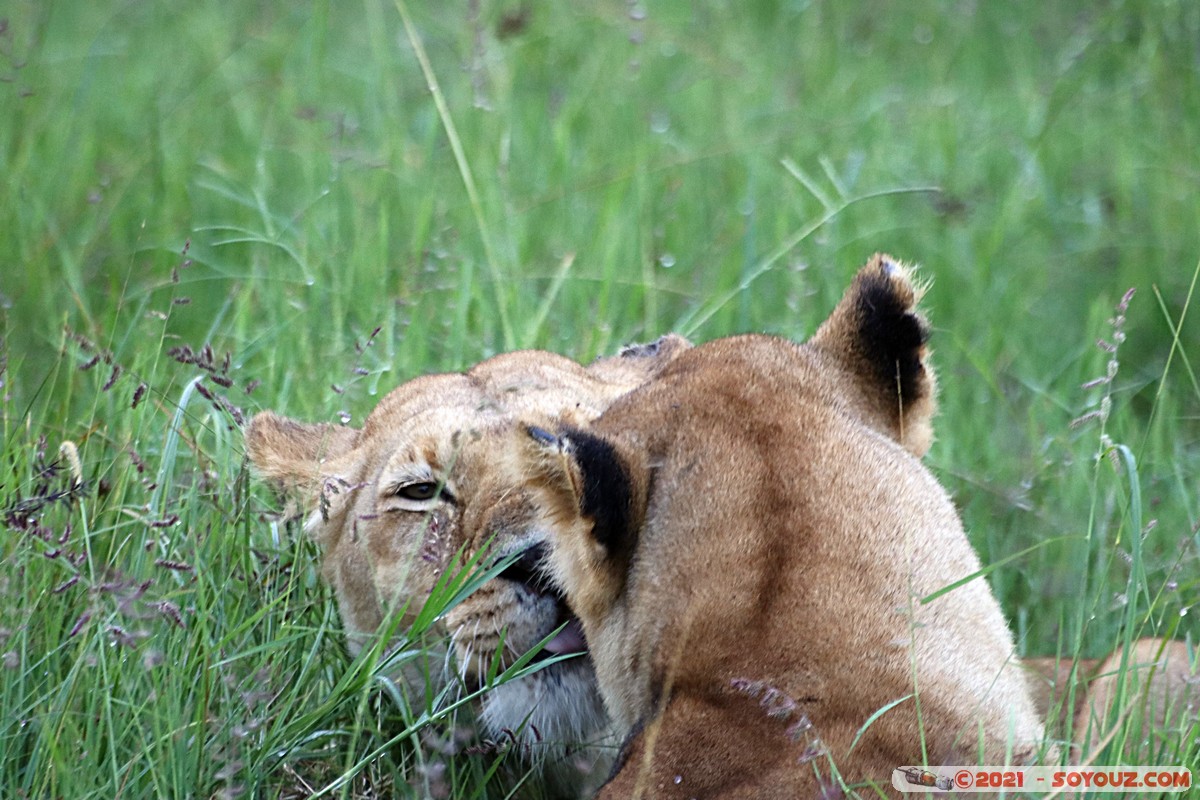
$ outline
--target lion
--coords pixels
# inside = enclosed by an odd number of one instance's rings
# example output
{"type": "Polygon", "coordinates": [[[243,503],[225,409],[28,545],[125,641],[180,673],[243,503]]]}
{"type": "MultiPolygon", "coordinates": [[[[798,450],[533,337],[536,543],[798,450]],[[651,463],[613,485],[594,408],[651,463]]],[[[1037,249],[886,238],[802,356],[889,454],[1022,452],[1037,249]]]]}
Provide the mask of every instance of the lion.
{"type": "Polygon", "coordinates": [[[1073,762],[1095,764],[1113,763],[1119,757],[1122,763],[1146,763],[1159,752],[1155,747],[1145,750],[1143,743],[1178,735],[1200,721],[1200,664],[1185,642],[1149,637],[1133,641],[1127,648],[1119,647],[1104,659],[1061,660],[1050,658],[1027,659],[1024,663],[1032,673],[1035,702],[1041,712],[1057,722],[1060,734],[1073,744],[1070,754],[1073,762]],[[1125,735],[1113,745],[1111,733],[1115,727],[1125,735]]]}
{"type": "MultiPolygon", "coordinates": [[[[921,292],[905,265],[878,254],[863,268],[829,318],[804,345],[760,334],[718,339],[682,352],[646,383],[618,399],[586,428],[566,419],[532,415],[508,433],[477,444],[499,462],[500,482],[519,488],[530,530],[540,531],[548,572],[581,622],[604,702],[624,742],[612,776],[599,797],[808,797],[865,787],[890,795],[893,770],[903,765],[1022,764],[1038,756],[1045,734],[1009,630],[947,493],[919,460],[931,444],[936,382],[926,358],[927,325],[915,307],[921,292]]],[[[489,512],[480,508],[482,528],[490,528],[489,512]]],[[[481,487],[484,507],[496,490],[481,487]]]]}
{"type": "MultiPolygon", "coordinates": [[[[471,560],[494,533],[492,558],[523,551],[527,533],[497,521],[492,528],[482,529],[459,501],[490,468],[489,458],[463,455],[463,444],[521,415],[534,412],[557,415],[585,425],[613,401],[650,378],[691,344],[679,336],[667,335],[651,344],[629,347],[586,368],[562,356],[542,351],[521,351],[494,356],[463,373],[426,375],[407,382],[384,397],[359,429],[328,424],[309,424],[262,411],[251,420],[245,432],[246,453],[258,473],[298,498],[307,515],[306,528],[322,548],[324,577],[333,587],[352,654],[370,643],[391,609],[404,609],[409,623],[455,554],[471,560]]],[[[548,749],[543,777],[552,795],[573,796],[582,780],[578,771],[555,743],[588,743],[603,739],[608,724],[589,660],[577,658],[552,664],[520,680],[508,682],[483,695],[481,718],[491,736],[518,736],[522,754],[548,749]]],[[[479,686],[493,661],[504,667],[567,622],[562,632],[546,646],[546,655],[580,652],[585,648],[576,622],[561,598],[523,558],[451,610],[443,622],[452,639],[462,680],[479,686]]],[[[594,748],[584,755],[602,763],[606,749],[594,748]]],[[[509,507],[520,510],[515,496],[509,507]]]]}
{"type": "MultiPolygon", "coordinates": [[[[1184,730],[1200,721],[1200,664],[1184,642],[1146,638],[1131,643],[1123,660],[1120,648],[1102,662],[1095,671],[1074,719],[1074,734],[1082,743],[1082,756],[1087,760],[1102,755],[1101,748],[1107,746],[1108,733],[1113,722],[1113,707],[1123,700],[1123,710],[1137,720],[1128,729],[1139,739],[1122,743],[1125,751],[1134,751],[1156,733],[1184,730]]],[[[1157,748],[1153,746],[1140,752],[1146,755],[1157,754],[1157,748]]]]}
{"type": "MultiPolygon", "coordinates": [[[[636,389],[659,402],[692,384],[671,366],[691,345],[676,335],[583,367],[560,356],[530,350],[497,356],[462,374],[424,376],[404,384],[382,400],[361,429],[296,422],[266,412],[255,417],[246,433],[247,451],[258,472],[298,495],[308,514],[307,527],[322,546],[324,575],[334,588],[352,653],[371,642],[392,607],[414,613],[455,552],[474,557],[494,533],[494,554],[520,556],[513,566],[451,612],[446,620],[463,679],[477,684],[493,660],[506,663],[561,628],[546,650],[552,654],[585,651],[589,642],[560,588],[543,574],[549,545],[562,521],[564,536],[608,513],[601,502],[587,514],[581,506],[560,517],[547,517],[547,485],[562,488],[559,466],[569,475],[582,474],[563,453],[587,437],[574,435],[618,401],[634,407],[602,419],[595,437],[616,442],[614,453],[638,452],[649,434],[636,389]],[[510,453],[520,419],[534,420],[541,442],[516,434],[517,457],[510,453]],[[633,424],[628,436],[618,434],[624,418],[633,424]]],[[[957,520],[926,472],[906,473],[931,445],[936,383],[924,353],[925,325],[913,308],[919,293],[904,268],[886,257],[876,257],[838,308],[812,341],[800,347],[756,336],[704,347],[713,354],[683,372],[714,373],[724,348],[762,352],[765,365],[738,355],[728,369],[742,369],[755,392],[791,386],[788,371],[803,387],[789,403],[808,412],[814,404],[855,434],[835,451],[850,456],[879,444],[881,460],[905,474],[900,495],[938,533],[934,542],[903,550],[931,556],[911,588],[886,587],[899,608],[940,571],[957,574],[973,563],[957,520]]],[[[523,746],[545,741],[595,742],[611,727],[590,661],[578,657],[485,694],[480,715],[492,735],[521,730],[523,746]]],[[[929,611],[916,603],[887,649],[891,652],[909,635],[921,660],[917,678],[932,680],[940,714],[947,680],[982,666],[970,687],[988,686],[1011,641],[978,579],[946,596],[956,602],[968,596],[966,621],[955,629],[935,613],[935,624],[957,632],[978,621],[994,636],[986,657],[963,656],[963,642],[952,643],[948,663],[931,667],[926,626],[929,611]]],[[[729,678],[732,695],[757,704],[773,726],[786,717],[785,734],[801,746],[799,757],[811,762],[834,741],[814,724],[807,705],[814,703],[750,673],[729,678]]],[[[576,796],[590,784],[572,765],[556,762],[540,775],[553,795],[576,796]]],[[[998,707],[1023,694],[1022,681],[1005,673],[985,697],[963,688],[956,698],[998,707]]],[[[1043,671],[1037,721],[1065,681],[1062,674],[1043,671]]],[[[1025,744],[1031,735],[1023,701],[1015,706],[1012,741],[1025,744]]],[[[826,602],[797,617],[804,621],[833,610],[839,621],[859,614],[853,604],[839,610],[826,602]]],[[[881,715],[880,721],[929,696],[919,681],[910,698],[881,715]]],[[[840,527],[876,518],[887,509],[872,508],[852,515],[840,527]]],[[[865,569],[850,584],[863,587],[867,576],[889,575],[886,565],[865,569]]],[[[897,618],[884,599],[877,599],[873,611],[881,620],[897,618]]],[[[642,714],[642,729],[655,731],[666,717],[642,714]]],[[[878,624],[849,636],[846,643],[869,641],[878,624]]],[[[864,558],[878,555],[858,538],[853,553],[864,558]]],[[[965,734],[942,756],[967,752],[965,734]]],[[[841,676],[822,675],[826,690],[845,682],[841,676]]],[[[819,553],[836,567],[836,542],[819,553]]],[[[899,681],[892,662],[877,681],[899,681]]],[[[875,740],[873,722],[864,734],[861,753],[875,740]]],[[[625,751],[644,753],[647,744],[634,738],[625,751]]],[[[1159,670],[1151,678],[1152,689],[1174,671],[1159,670]]],[[[784,594],[781,607],[795,607],[797,596],[784,594]]],[[[587,752],[604,764],[603,748],[587,752]]],[[[688,443],[706,429],[686,433],[688,443]]],[[[717,438],[729,424],[711,429],[717,438]]],[[[728,394],[739,397],[734,379],[728,394]]],[[[942,611],[945,599],[929,606],[942,611]]]]}

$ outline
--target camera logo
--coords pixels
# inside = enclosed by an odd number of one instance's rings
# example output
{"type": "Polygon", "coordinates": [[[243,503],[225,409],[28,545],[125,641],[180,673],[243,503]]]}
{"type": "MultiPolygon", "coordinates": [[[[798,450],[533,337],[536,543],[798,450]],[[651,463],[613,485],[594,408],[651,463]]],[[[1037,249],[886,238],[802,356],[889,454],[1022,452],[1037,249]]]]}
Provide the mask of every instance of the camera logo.
{"type": "MultiPolygon", "coordinates": [[[[896,768],[895,772],[902,776],[903,782],[911,786],[948,791],[954,790],[954,782],[952,778],[939,775],[928,770],[914,766],[905,766],[896,768]]],[[[893,776],[895,785],[897,776],[893,776]]]]}

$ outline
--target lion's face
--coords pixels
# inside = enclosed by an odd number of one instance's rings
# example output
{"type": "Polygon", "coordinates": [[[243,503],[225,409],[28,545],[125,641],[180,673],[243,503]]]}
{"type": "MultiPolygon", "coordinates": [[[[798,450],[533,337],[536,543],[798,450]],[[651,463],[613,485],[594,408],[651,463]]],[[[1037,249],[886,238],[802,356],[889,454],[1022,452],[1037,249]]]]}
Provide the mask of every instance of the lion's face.
{"type": "MultiPolygon", "coordinates": [[[[299,495],[307,513],[306,528],[324,549],[323,573],[334,587],[352,651],[357,652],[394,609],[414,616],[456,553],[466,561],[480,555],[485,563],[515,553],[518,561],[449,612],[443,621],[451,637],[460,674],[470,685],[479,683],[496,660],[504,667],[572,618],[561,596],[540,578],[538,539],[528,531],[529,497],[498,474],[484,441],[525,413],[548,414],[587,424],[616,399],[641,384],[690,345],[671,335],[651,345],[636,347],[586,368],[552,353],[525,351],[493,357],[465,373],[423,376],[394,389],[368,417],[362,429],[300,423],[265,412],[254,417],[246,433],[247,452],[258,471],[299,495]]],[[[506,684],[486,697],[482,716],[493,732],[518,729],[532,710],[532,739],[584,741],[606,725],[589,660],[580,658],[555,664],[523,680],[506,684]]],[[[546,654],[581,652],[585,646],[578,623],[571,623],[549,645],[546,654]]]]}
{"type": "MultiPolygon", "coordinates": [[[[444,620],[453,642],[461,675],[470,682],[481,681],[495,661],[503,669],[571,618],[562,597],[540,578],[538,541],[528,531],[530,504],[527,494],[496,477],[487,448],[478,446],[509,423],[509,410],[492,404],[477,391],[462,388],[459,376],[439,376],[439,382],[452,382],[461,395],[453,405],[434,407],[391,428],[381,455],[367,461],[373,468],[341,477],[349,486],[342,509],[333,501],[323,517],[315,511],[308,522],[320,539],[328,541],[331,527],[342,534],[336,546],[334,565],[340,568],[364,558],[380,614],[408,603],[405,613],[412,616],[457,555],[462,563],[476,560],[485,565],[513,555],[517,561],[448,612],[444,620]]],[[[583,651],[581,637],[559,636],[545,654],[583,651]]],[[[361,594],[354,571],[332,578],[343,594],[361,594]]],[[[522,404],[561,407],[557,391],[522,404]]],[[[594,410],[571,404],[566,414],[588,418],[594,410]]],[[[584,662],[561,666],[560,672],[588,666],[584,662]]],[[[364,631],[361,618],[354,618],[356,630],[364,631]]]]}

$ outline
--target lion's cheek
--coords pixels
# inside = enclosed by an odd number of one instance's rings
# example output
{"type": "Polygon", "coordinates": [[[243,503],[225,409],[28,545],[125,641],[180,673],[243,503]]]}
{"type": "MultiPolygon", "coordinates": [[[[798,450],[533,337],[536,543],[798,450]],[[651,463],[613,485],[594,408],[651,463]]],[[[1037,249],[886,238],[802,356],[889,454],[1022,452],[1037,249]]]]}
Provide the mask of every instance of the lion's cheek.
{"type": "Polygon", "coordinates": [[[508,586],[506,581],[495,581],[485,585],[447,613],[444,621],[454,643],[459,666],[465,676],[482,677],[488,673],[497,652],[501,651],[499,666],[504,669],[517,657],[527,652],[553,632],[557,624],[557,604],[552,597],[533,593],[515,585],[508,586]]]}
{"type": "Polygon", "coordinates": [[[587,525],[577,523],[566,530],[555,531],[551,559],[551,569],[556,584],[567,589],[567,603],[582,622],[589,641],[605,626],[610,611],[617,597],[619,581],[614,573],[616,566],[599,543],[590,536],[587,525]]]}
{"type": "Polygon", "coordinates": [[[385,514],[366,522],[359,521],[358,544],[370,566],[372,580],[379,602],[386,610],[408,597],[423,597],[429,594],[446,566],[451,527],[444,514],[435,511],[420,522],[400,519],[401,514],[385,514]]]}

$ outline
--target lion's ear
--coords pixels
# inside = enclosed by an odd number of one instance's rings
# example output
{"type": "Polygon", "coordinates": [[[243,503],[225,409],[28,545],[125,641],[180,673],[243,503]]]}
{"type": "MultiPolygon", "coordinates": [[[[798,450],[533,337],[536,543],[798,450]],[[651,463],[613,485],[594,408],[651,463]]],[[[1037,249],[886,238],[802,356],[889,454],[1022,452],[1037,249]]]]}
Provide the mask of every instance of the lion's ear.
{"type": "Polygon", "coordinates": [[[927,359],[928,324],[916,307],[925,289],[915,282],[909,269],[888,255],[876,254],[857,274],[852,284],[829,318],[821,325],[809,344],[834,357],[854,379],[855,396],[849,399],[867,412],[872,422],[918,457],[923,456],[932,442],[932,418],[936,409],[936,379],[927,359]]]}
{"type": "Polygon", "coordinates": [[[610,602],[621,589],[645,514],[647,477],[641,463],[606,438],[569,426],[546,427],[525,424],[524,471],[542,516],[552,531],[554,568],[572,603],[584,610],[610,602]]]}
{"type": "Polygon", "coordinates": [[[262,477],[280,482],[287,488],[303,490],[316,484],[319,480],[321,463],[339,457],[354,447],[359,431],[355,429],[328,424],[310,424],[297,421],[267,411],[254,415],[244,433],[247,456],[262,477]]]}
{"type": "Polygon", "coordinates": [[[634,388],[654,378],[680,354],[692,348],[691,342],[678,334],[669,333],[652,342],[625,346],[614,356],[599,358],[586,368],[589,376],[607,383],[634,388]]]}
{"type": "Polygon", "coordinates": [[[632,549],[644,508],[644,498],[639,497],[631,467],[609,440],[575,427],[561,426],[554,432],[536,425],[526,425],[525,429],[529,440],[526,451],[530,458],[527,476],[544,490],[545,509],[554,520],[568,521],[579,517],[588,524],[590,538],[610,557],[632,549]]]}
{"type": "Polygon", "coordinates": [[[551,534],[550,570],[585,627],[602,617],[622,592],[646,510],[647,471],[639,461],[611,441],[580,429],[559,425],[522,425],[522,469],[542,522],[551,534]]]}

